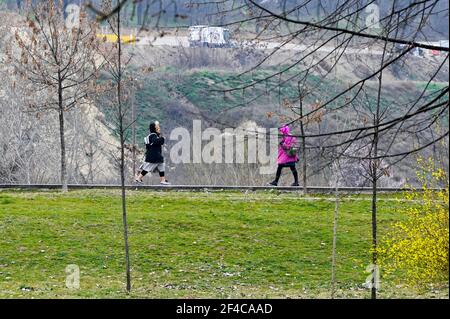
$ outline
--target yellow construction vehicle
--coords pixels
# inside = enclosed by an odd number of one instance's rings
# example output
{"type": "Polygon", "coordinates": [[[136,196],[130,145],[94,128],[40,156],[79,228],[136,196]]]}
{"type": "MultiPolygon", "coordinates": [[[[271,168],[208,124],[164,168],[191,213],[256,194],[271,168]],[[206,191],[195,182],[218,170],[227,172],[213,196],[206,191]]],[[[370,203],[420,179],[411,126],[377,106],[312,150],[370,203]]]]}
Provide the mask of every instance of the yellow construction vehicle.
{"type": "MultiPolygon", "coordinates": [[[[115,34],[108,34],[100,33],[102,34],[97,34],[97,38],[101,38],[102,39],[106,42],[113,43],[117,43],[118,41],[118,36],[115,34]]],[[[135,43],[138,41],[137,40],[136,36],[132,35],[123,35],[125,36],[121,36],[121,43],[125,44],[130,43],[135,43]]]]}

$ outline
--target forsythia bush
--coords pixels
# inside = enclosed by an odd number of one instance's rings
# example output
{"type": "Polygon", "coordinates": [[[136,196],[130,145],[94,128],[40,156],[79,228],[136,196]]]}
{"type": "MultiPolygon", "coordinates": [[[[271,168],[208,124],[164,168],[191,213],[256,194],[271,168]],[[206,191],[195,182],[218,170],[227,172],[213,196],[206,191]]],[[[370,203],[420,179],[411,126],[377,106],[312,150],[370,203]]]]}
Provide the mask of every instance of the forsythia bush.
{"type": "Polygon", "coordinates": [[[407,199],[417,201],[410,207],[399,213],[406,213],[406,219],[394,224],[378,249],[380,265],[386,275],[396,270],[403,271],[406,275],[407,284],[411,286],[424,286],[435,283],[448,282],[449,270],[449,184],[448,177],[444,170],[435,166],[431,158],[427,161],[419,158],[418,162],[420,169],[417,176],[422,186],[422,191],[413,191],[406,194],[407,199]],[[434,191],[430,189],[444,185],[445,189],[441,191],[434,191]]]}

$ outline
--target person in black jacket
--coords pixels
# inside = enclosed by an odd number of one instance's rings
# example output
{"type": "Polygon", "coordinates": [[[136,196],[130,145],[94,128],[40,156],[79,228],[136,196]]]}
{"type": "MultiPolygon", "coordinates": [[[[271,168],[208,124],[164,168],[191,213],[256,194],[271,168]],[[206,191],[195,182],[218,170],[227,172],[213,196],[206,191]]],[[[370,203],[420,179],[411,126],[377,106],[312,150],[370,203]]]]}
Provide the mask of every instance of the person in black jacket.
{"type": "Polygon", "coordinates": [[[160,184],[165,185],[171,184],[166,180],[165,175],[165,167],[164,158],[162,155],[162,145],[164,145],[165,139],[161,134],[159,122],[157,121],[149,125],[150,134],[144,138],[146,149],[145,161],[139,168],[141,171],[137,177],[136,175],[135,181],[138,183],[143,183],[143,177],[149,173],[152,173],[158,171],[160,176],[160,184]]]}

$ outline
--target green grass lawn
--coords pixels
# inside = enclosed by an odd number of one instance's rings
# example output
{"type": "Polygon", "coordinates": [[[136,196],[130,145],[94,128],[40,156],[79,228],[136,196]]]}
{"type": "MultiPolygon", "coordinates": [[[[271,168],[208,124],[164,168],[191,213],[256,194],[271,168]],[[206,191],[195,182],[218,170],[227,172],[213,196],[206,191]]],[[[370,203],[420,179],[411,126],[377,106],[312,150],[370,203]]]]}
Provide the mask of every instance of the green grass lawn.
{"type": "MultiPolygon", "coordinates": [[[[119,191],[87,190],[64,193],[0,191],[0,298],[20,297],[27,298],[112,298],[116,297],[181,298],[287,298],[328,298],[330,293],[332,230],[334,202],[325,199],[309,200],[296,194],[259,192],[247,194],[236,192],[213,193],[129,191],[127,201],[132,273],[132,293],[128,296],[125,292],[124,257],[121,208],[119,191]],[[70,264],[76,264],[81,268],[80,290],[71,290],[65,287],[65,267],[70,264]]],[[[370,202],[363,195],[342,200],[338,230],[337,280],[339,297],[369,298],[369,291],[360,287],[367,276],[365,269],[370,262],[370,202]]],[[[390,196],[381,196],[379,204],[379,231],[381,237],[390,223],[403,217],[396,210],[407,204],[397,201],[386,201],[390,196]]],[[[383,281],[379,297],[417,297],[419,293],[387,281],[383,281]]],[[[439,293],[448,297],[448,287],[439,293]]]]}

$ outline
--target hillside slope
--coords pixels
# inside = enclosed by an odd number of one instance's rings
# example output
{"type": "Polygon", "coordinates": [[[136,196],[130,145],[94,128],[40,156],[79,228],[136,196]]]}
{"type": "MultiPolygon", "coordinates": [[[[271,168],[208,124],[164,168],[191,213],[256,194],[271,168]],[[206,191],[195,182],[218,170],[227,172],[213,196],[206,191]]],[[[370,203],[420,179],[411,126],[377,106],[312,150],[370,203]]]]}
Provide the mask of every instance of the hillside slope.
{"type": "MultiPolygon", "coordinates": [[[[281,62],[291,55],[287,52],[275,60],[272,65],[266,65],[243,75],[239,74],[249,69],[268,52],[253,51],[241,59],[243,54],[240,50],[214,49],[144,48],[134,47],[129,49],[137,56],[132,65],[134,75],[142,68],[152,67],[152,72],[141,76],[135,98],[138,111],[137,135],[140,148],[150,121],[158,120],[162,123],[165,134],[169,135],[172,129],[181,126],[191,131],[193,120],[202,120],[203,127],[234,128],[249,121],[255,122],[258,126],[267,128],[276,127],[294,115],[287,105],[297,105],[298,88],[295,80],[287,81],[279,85],[279,78],[275,77],[245,91],[239,90],[224,94],[223,90],[234,88],[258,79],[262,79],[285,67],[281,62]]],[[[387,109],[388,118],[396,116],[422,94],[432,73],[441,62],[440,58],[425,59],[410,55],[401,65],[395,65],[385,70],[381,109],[387,109]]],[[[304,99],[304,103],[309,111],[317,103],[322,103],[330,99],[353,83],[367,76],[376,65],[378,58],[367,56],[356,56],[352,55],[343,60],[336,69],[325,77],[331,66],[324,62],[311,74],[307,77],[306,85],[312,92],[304,99]]],[[[349,127],[352,123],[356,125],[362,118],[355,112],[336,112],[324,117],[320,123],[313,123],[307,126],[308,133],[349,127]]],[[[186,183],[186,169],[192,176],[192,171],[205,170],[204,174],[189,180],[189,183],[213,183],[210,176],[223,175],[223,168],[206,165],[202,167],[192,168],[178,166],[173,173],[176,182],[186,183]]],[[[387,186],[400,186],[410,177],[414,177],[415,158],[408,158],[392,169],[392,175],[388,178],[383,178],[381,183],[387,186]]],[[[425,91],[427,95],[448,86],[449,67],[445,66],[425,91]]],[[[311,151],[310,155],[311,184],[327,185],[327,177],[317,171],[317,161],[311,160],[317,156],[317,152],[311,151]]],[[[369,110],[376,105],[377,81],[367,81],[365,92],[369,110]]],[[[248,175],[248,170],[238,170],[246,176],[249,183],[262,183],[269,177],[248,175]]],[[[392,152],[400,152],[410,147],[412,141],[402,139],[393,147],[392,152]]],[[[327,107],[329,112],[343,104],[346,100],[341,97],[327,107]]],[[[302,71],[300,66],[287,71],[284,78],[294,77],[302,71]]],[[[239,182],[233,177],[228,176],[214,180],[225,184],[239,182]]],[[[436,155],[436,149],[422,152],[423,156],[436,155]]],[[[310,147],[318,144],[314,141],[310,141],[310,147]]],[[[352,184],[356,178],[349,178],[348,182],[352,184]]],[[[357,183],[366,183],[359,178],[357,183]]],[[[174,142],[168,141],[169,148],[174,142]]],[[[448,121],[441,125],[448,126],[448,121]]],[[[294,133],[299,129],[294,126],[294,133]]],[[[356,169],[354,174],[361,174],[356,169]]]]}

